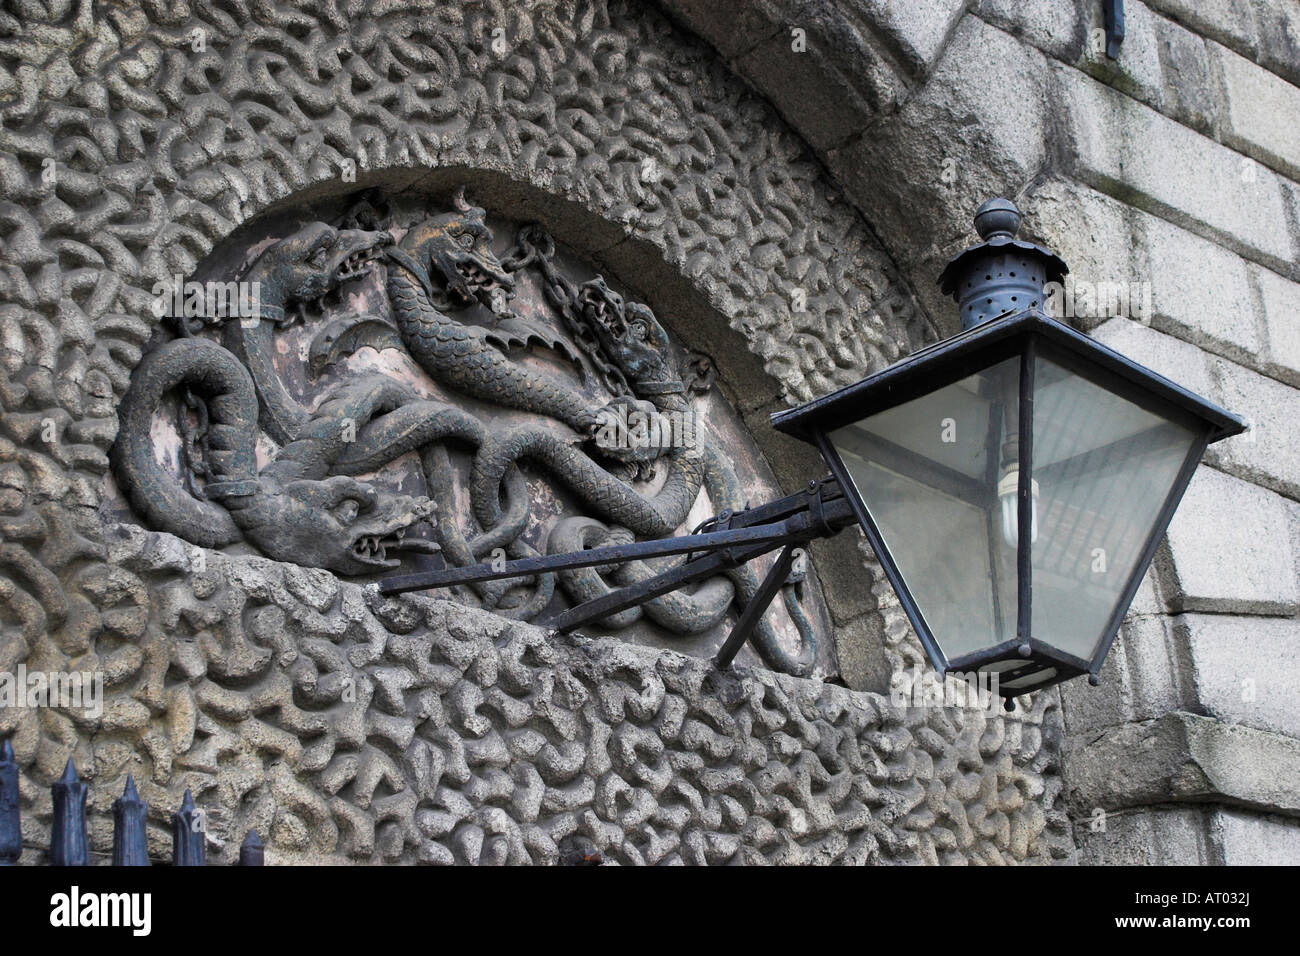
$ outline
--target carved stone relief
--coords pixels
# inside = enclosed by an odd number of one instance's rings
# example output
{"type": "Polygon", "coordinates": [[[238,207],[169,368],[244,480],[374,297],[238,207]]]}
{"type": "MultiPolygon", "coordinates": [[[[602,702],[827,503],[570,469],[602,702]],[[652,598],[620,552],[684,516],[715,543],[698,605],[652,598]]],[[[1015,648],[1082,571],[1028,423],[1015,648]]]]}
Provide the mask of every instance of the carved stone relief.
{"type": "MultiPolygon", "coordinates": [[[[283,214],[240,231],[188,278],[158,285],[160,331],[136,369],[120,407],[121,430],[110,455],[119,496],[109,496],[120,518],[129,510],[152,529],[175,533],[198,547],[250,548],[268,557],[349,576],[523,558],[688,531],[718,511],[742,508],[780,493],[737,417],[713,386],[712,361],[678,346],[654,312],[566,254],[539,225],[496,224],[460,190],[443,202],[391,201],[376,189],[332,209],[283,214]]],[[[765,563],[755,563],[602,620],[595,631],[709,654],[760,582],[765,563]]],[[[451,597],[526,621],[652,575],[682,557],[458,587],[451,597]]],[[[803,676],[816,669],[825,612],[803,562],[752,642],[764,664],[803,676]]]]}
{"type": "MultiPolygon", "coordinates": [[[[311,222],[392,233],[444,212],[459,181],[491,212],[527,207],[557,229],[556,268],[579,286],[603,270],[633,283],[675,341],[717,359],[719,385],[689,399],[724,445],[755,503],[771,480],[718,391],[753,418],[851,382],[935,338],[886,251],[797,135],[705,45],[673,26],[650,4],[597,0],[376,7],[357,0],[248,7],[179,0],[165,4],[25,4],[21,34],[3,21],[0,166],[5,188],[0,265],[0,566],[0,668],[103,671],[105,711],[0,708],[0,734],[11,737],[21,775],[25,843],[34,859],[49,842],[49,786],[71,756],[90,785],[91,843],[98,854],[111,849],[111,805],[131,772],[151,810],[150,853],[163,860],[171,843],[169,813],[188,788],[207,815],[209,861],[230,861],[248,828],[266,837],[269,863],[300,853],[310,858],[439,862],[555,861],[579,837],[618,862],[989,862],[1066,859],[1072,851],[1059,771],[1060,707],[1052,694],[1014,718],[892,706],[889,697],[737,668],[738,693],[720,693],[706,663],[630,645],[627,639],[669,643],[644,620],[617,631],[619,641],[561,639],[461,604],[410,597],[388,603],[332,572],[267,560],[243,529],[221,554],[153,530],[106,476],[123,397],[146,353],[182,332],[150,315],[155,281],[178,274],[200,282],[240,276],[258,254],[311,222]],[[347,207],[279,212],[335,191],[343,169],[390,188],[391,221],[346,221],[347,207]],[[493,28],[504,22],[517,43],[504,58],[493,53],[493,28]],[[399,199],[417,192],[442,198],[402,208],[399,199]],[[195,28],[208,37],[202,52],[187,41],[195,28]]],[[[401,351],[364,348],[307,378],[317,326],[301,321],[273,329],[272,365],[300,406],[318,412],[322,386],[379,370],[492,423],[548,421],[443,387],[401,351]]],[[[819,564],[841,647],[882,648],[887,669],[919,662],[921,653],[882,576],[864,588],[860,555],[843,535],[844,552],[819,564]]],[[[184,432],[175,427],[179,389],[151,416],[155,459],[180,490],[185,436],[204,462],[197,405],[184,432]]],[[[537,549],[562,504],[589,517],[545,468],[521,458],[532,513],[521,537],[537,549]]],[[[412,451],[371,474],[346,475],[393,494],[427,496],[422,464],[412,451]]],[[[457,514],[468,520],[470,444],[448,441],[457,514]]],[[[344,289],[347,306],[365,315],[388,292],[377,269],[344,289]]],[[[543,294],[537,266],[514,270],[516,313],[543,294]]],[[[508,261],[519,224],[488,218],[498,259],[508,261]]],[[[561,375],[575,366],[535,344],[523,363],[561,375]]],[[[254,448],[258,477],[282,452],[261,423],[254,448]]],[[[211,324],[191,331],[239,357],[241,344],[211,324]]],[[[783,648],[797,650],[781,602],[770,616],[783,648]]],[[[671,644],[696,654],[714,640],[709,630],[671,644]]],[[[802,607],[818,621],[819,582],[808,579],[802,607]]],[[[803,470],[770,451],[767,459],[786,480],[803,470]]],[[[716,510],[704,489],[687,524],[716,510]]],[[[674,352],[685,382],[701,359],[674,352]]],[[[436,540],[427,522],[405,536],[436,540]]],[[[493,329],[484,306],[470,324],[493,329]]],[[[204,518],[182,533],[208,533],[204,518]]]]}

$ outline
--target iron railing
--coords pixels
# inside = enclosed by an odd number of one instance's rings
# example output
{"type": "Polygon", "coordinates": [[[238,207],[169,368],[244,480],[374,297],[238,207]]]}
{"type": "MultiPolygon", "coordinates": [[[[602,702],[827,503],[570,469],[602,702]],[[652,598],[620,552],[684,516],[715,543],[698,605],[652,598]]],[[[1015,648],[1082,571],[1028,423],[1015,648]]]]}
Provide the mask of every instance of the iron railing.
{"type": "MultiPolygon", "coordinates": [[[[92,853],[87,836],[86,804],[89,787],[79,779],[73,759],[69,759],[62,776],[52,785],[53,819],[47,863],[59,866],[86,866],[91,864],[92,853]]],[[[140,798],[132,777],[128,775],[123,794],[112,805],[114,829],[113,835],[112,866],[149,866],[153,863],[148,856],[146,834],[147,803],[140,798]]],[[[11,741],[0,739],[0,866],[16,865],[23,851],[18,785],[18,772],[11,741]]],[[[171,864],[175,866],[206,866],[205,820],[203,812],[196,807],[191,792],[187,789],[179,809],[171,815],[173,842],[171,864]]],[[[250,830],[240,847],[238,866],[260,866],[264,864],[264,847],[255,830],[250,830]]]]}

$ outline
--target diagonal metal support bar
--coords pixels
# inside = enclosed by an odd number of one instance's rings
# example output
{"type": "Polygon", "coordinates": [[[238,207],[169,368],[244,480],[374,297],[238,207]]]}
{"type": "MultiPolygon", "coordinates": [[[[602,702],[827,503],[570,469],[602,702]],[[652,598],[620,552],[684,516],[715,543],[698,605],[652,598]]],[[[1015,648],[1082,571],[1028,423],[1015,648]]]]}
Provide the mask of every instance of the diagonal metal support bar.
{"type": "Polygon", "coordinates": [[[645,581],[623,587],[564,611],[552,619],[541,622],[542,626],[549,627],[560,633],[568,633],[583,625],[639,604],[717,573],[727,567],[754,559],[778,547],[784,539],[774,542],[767,542],[745,549],[737,556],[716,552],[689,561],[645,581]]]}
{"type": "Polygon", "coordinates": [[[379,582],[380,594],[391,594],[442,587],[457,584],[525,576],[552,571],[587,567],[736,546],[783,541],[790,533],[783,521],[771,524],[589,549],[583,551],[514,560],[497,565],[481,564],[430,572],[422,572],[388,577],[379,582]]]}
{"type": "Polygon", "coordinates": [[[728,668],[737,654],[750,637],[775,596],[788,577],[793,564],[796,550],[794,544],[787,544],[775,563],[762,582],[754,597],[745,607],[735,626],[715,657],[715,667],[722,669],[728,668]]]}

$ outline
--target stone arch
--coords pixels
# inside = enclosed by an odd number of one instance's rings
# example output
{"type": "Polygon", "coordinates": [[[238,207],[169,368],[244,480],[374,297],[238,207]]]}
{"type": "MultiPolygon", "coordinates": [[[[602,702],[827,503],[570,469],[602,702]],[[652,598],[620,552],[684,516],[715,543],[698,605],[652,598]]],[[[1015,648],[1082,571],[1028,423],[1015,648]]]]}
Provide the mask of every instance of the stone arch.
{"type": "MultiPolygon", "coordinates": [[[[568,221],[596,262],[645,292],[648,303],[723,365],[723,381],[784,486],[799,485],[819,464],[808,448],[772,435],[765,414],[849,383],[935,337],[928,319],[857,211],[839,195],[805,145],[701,45],[648,11],[617,1],[573,4],[572,18],[542,6],[527,17],[500,2],[473,8],[464,16],[388,14],[359,30],[311,13],[263,22],[244,32],[217,8],[198,3],[58,24],[69,43],[99,56],[52,112],[38,80],[9,116],[31,133],[11,173],[14,237],[35,242],[21,269],[76,268],[76,287],[56,296],[26,275],[13,291],[38,313],[81,312],[96,331],[79,366],[108,376],[118,397],[151,330],[147,318],[153,282],[188,273],[237,226],[286,202],[301,203],[349,187],[381,182],[398,189],[443,189],[455,176],[545,220],[568,221]],[[69,170],[51,191],[30,166],[35,151],[53,156],[69,170]],[[412,96],[391,79],[418,62],[428,71],[412,96]],[[491,24],[504,23],[511,47],[506,55],[494,53],[491,24]]],[[[852,618],[874,606],[851,577],[827,585],[838,618],[852,618]]],[[[107,447],[114,425],[97,425],[98,446],[107,447]]],[[[857,564],[850,545],[824,550],[857,564]]],[[[98,450],[88,470],[102,472],[98,450]]]]}
{"type": "MultiPolygon", "coordinates": [[[[111,677],[105,714],[93,719],[55,711],[6,726],[33,794],[74,755],[102,805],[131,770],[158,816],[176,805],[186,786],[214,809],[227,847],[254,825],[285,851],[431,861],[558,858],[557,838],[524,809],[527,788],[568,786],[562,759],[512,754],[520,791],[450,823],[430,807],[444,758],[452,788],[501,784],[466,751],[527,693],[482,675],[543,666],[562,672],[573,697],[550,706],[547,745],[569,747],[568,722],[598,721],[605,736],[654,710],[669,693],[691,713],[715,714],[701,668],[610,652],[593,664],[567,644],[429,602],[371,605],[355,586],[260,559],[218,559],[204,572],[166,535],[104,535],[95,511],[117,423],[114,408],[149,337],[152,283],[192,271],[222,238],[264,211],[335,191],[345,176],[407,189],[435,186],[445,171],[477,170],[477,185],[537,206],[539,216],[591,229],[594,259],[641,287],[655,310],[680,316],[731,360],[739,404],[762,436],[768,411],[851,382],[935,336],[889,256],[800,140],[706,48],[650,9],[622,0],[582,0],[521,8],[504,0],[412,12],[357,3],[307,8],[250,6],[239,23],[224,4],[199,1],[53,11],[0,58],[0,242],[0,323],[6,434],[0,445],[6,533],[23,541],[0,556],[13,585],[2,593],[28,624],[5,650],[14,661],[36,655],[56,668],[91,659],[111,677]],[[420,674],[419,693],[448,700],[435,740],[417,736],[400,686],[385,683],[413,652],[447,663],[449,687],[420,674]],[[807,312],[790,309],[795,289],[806,291],[807,312]],[[328,696],[354,680],[352,703],[328,696]],[[492,47],[498,25],[509,39],[504,54],[492,47]],[[56,422],[58,438],[42,438],[44,421],[56,422]]],[[[793,796],[812,826],[790,852],[720,840],[720,859],[1053,859],[1066,852],[1068,821],[1039,797],[1052,788],[1053,758],[1033,726],[1012,757],[974,745],[985,720],[906,719],[881,698],[759,676],[742,686],[743,721],[805,722],[826,693],[833,712],[817,728],[858,755],[827,770],[945,791],[941,823],[908,817],[916,801],[900,793],[895,814],[867,811],[875,795],[849,795],[856,828],[842,840],[816,794],[793,796]],[[949,755],[963,754],[963,777],[938,769],[921,784],[909,763],[915,733],[949,755]],[[988,835],[970,836],[965,810],[992,821],[988,835]]],[[[899,614],[866,624],[880,599],[844,572],[822,574],[837,619],[880,634],[899,614]]],[[[622,834],[615,795],[592,811],[610,826],[593,833],[631,860],[649,855],[644,832],[622,834]]],[[[704,861],[715,814],[681,810],[682,857],[704,861]]],[[[775,441],[763,450],[785,484],[807,476],[808,455],[775,441]]],[[[779,821],[792,812],[777,800],[745,811],[779,821]]]]}

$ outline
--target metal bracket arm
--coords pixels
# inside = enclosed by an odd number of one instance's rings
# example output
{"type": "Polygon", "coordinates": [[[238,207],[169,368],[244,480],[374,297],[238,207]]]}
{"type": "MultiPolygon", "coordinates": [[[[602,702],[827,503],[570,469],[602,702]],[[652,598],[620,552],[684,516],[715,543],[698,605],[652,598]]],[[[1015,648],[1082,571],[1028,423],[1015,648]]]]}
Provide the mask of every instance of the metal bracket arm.
{"type": "Polygon", "coordinates": [[[811,484],[808,491],[795,494],[761,506],[734,513],[724,523],[730,525],[723,530],[589,549],[582,551],[430,571],[393,575],[378,582],[379,593],[386,595],[437,588],[458,584],[526,576],[553,571],[595,566],[670,555],[709,552],[735,547],[740,554],[746,552],[748,545],[769,544],[759,555],[792,539],[805,541],[835,533],[853,520],[852,512],[837,483],[832,478],[811,484]]]}
{"type": "Polygon", "coordinates": [[[492,580],[680,554],[688,555],[685,562],[646,580],[617,589],[566,610],[540,623],[562,634],[595,621],[783,547],[783,551],[752,600],[744,607],[738,622],[716,657],[717,667],[726,668],[745,643],[791,571],[796,547],[814,539],[832,536],[855,520],[852,507],[834,478],[811,483],[805,491],[753,508],[721,514],[701,527],[721,529],[670,538],[594,548],[576,552],[392,576],[379,582],[379,593],[387,595],[473,582],[492,580]]]}

